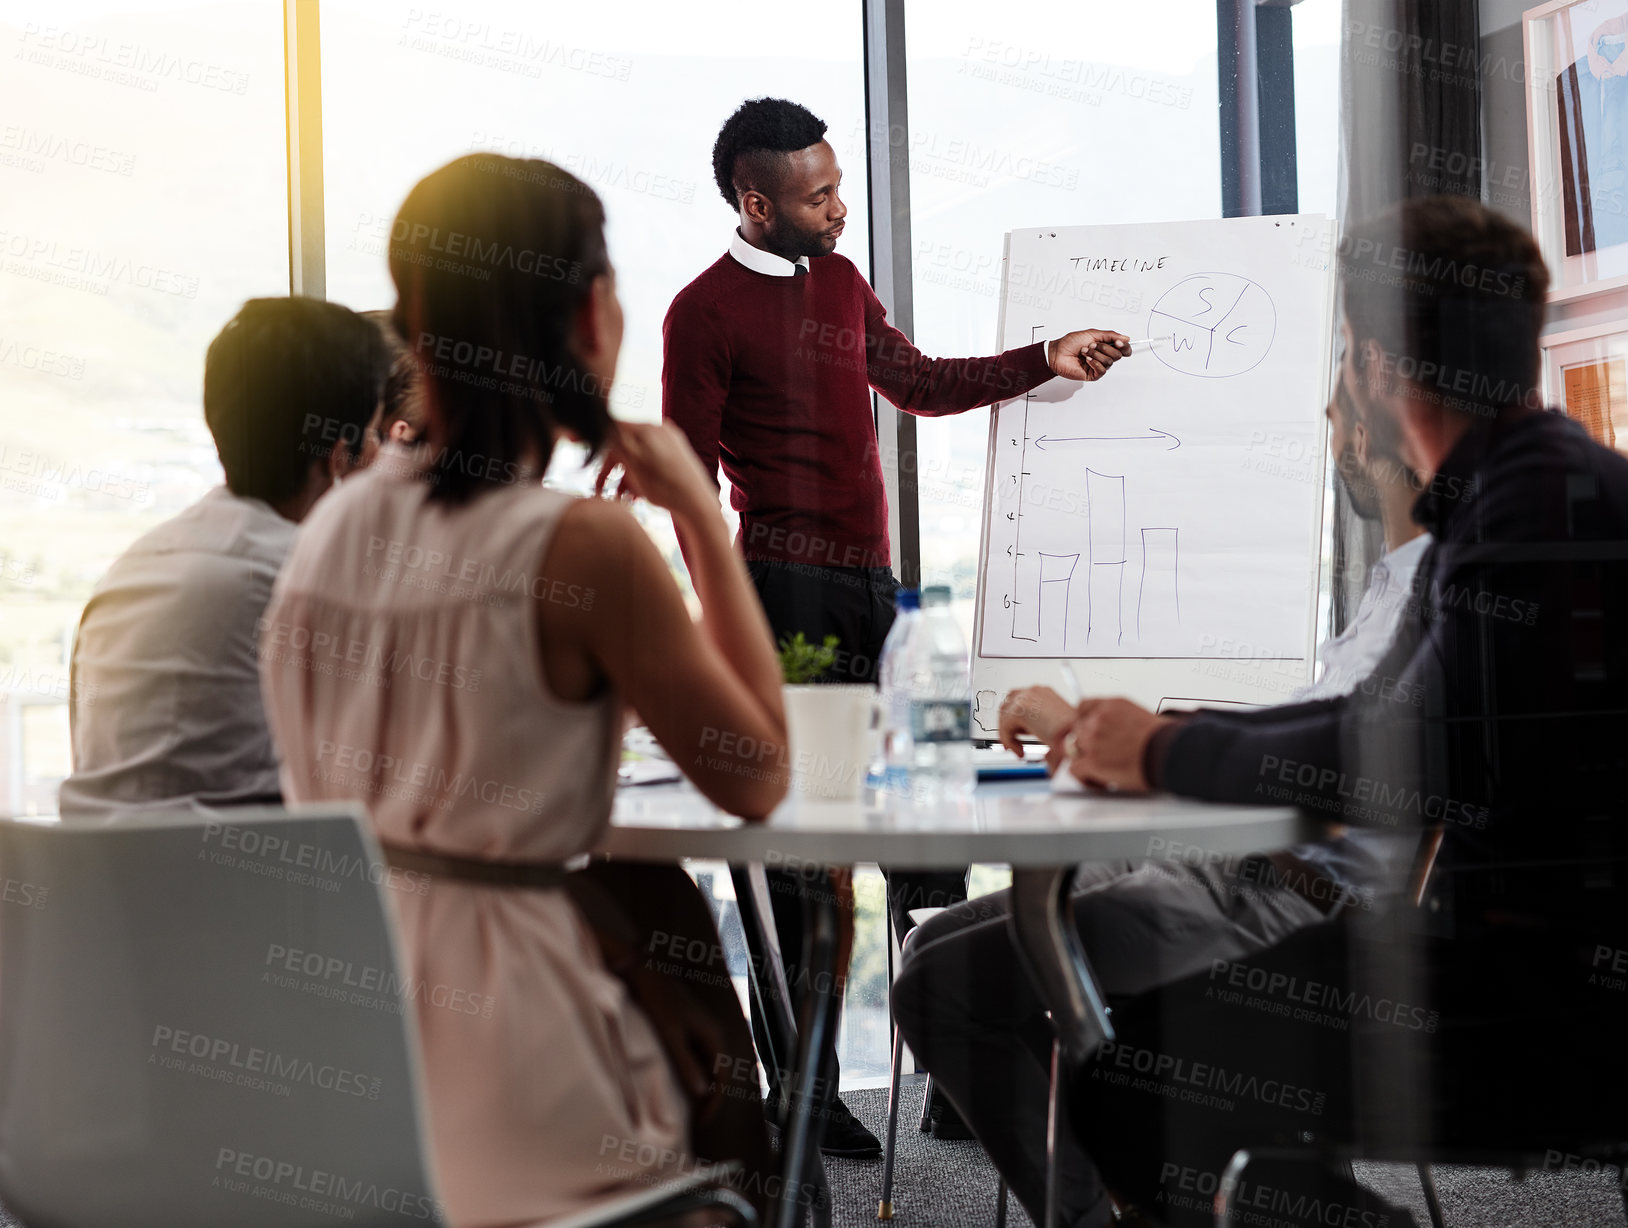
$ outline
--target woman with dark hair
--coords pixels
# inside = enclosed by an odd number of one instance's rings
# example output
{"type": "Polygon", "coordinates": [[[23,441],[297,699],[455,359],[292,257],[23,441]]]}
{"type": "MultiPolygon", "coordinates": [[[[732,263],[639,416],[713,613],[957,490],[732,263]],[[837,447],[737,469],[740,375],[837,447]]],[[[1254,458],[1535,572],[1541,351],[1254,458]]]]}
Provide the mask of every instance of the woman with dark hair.
{"type": "Polygon", "coordinates": [[[375,325],[383,339],[389,361],[378,431],[382,442],[417,443],[424,429],[420,390],[421,376],[417,360],[397,331],[390,310],[374,310],[361,313],[375,325]]]}
{"type": "Polygon", "coordinates": [[[475,154],[435,171],[410,192],[393,228],[389,265],[400,295],[392,319],[422,368],[426,437],[418,449],[387,448],[375,470],[323,502],[279,577],[262,640],[264,685],[290,801],[360,798],[400,880],[422,888],[391,892],[412,977],[440,1192],[454,1224],[491,1226],[548,1220],[708,1161],[743,1160],[747,1195],[763,1207],[773,1185],[750,1042],[705,904],[677,866],[571,868],[603,831],[611,810],[624,709],[633,708],[699,789],[727,811],[760,820],[786,792],[780,673],[767,625],[697,458],[676,428],[613,422],[606,407],[623,331],[600,202],[588,187],[552,164],[475,154]],[[618,500],[577,498],[540,484],[560,438],[576,439],[622,473],[619,492],[668,509],[688,542],[701,615],[693,622],[664,560],[618,500]],[[705,968],[680,967],[668,953],[703,949],[705,968]]]}

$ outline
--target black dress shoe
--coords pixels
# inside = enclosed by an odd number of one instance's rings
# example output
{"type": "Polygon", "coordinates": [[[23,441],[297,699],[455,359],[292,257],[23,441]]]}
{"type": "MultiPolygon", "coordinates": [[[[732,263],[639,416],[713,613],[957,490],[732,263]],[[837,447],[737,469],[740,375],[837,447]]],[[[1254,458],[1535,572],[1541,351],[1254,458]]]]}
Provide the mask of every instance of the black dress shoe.
{"type": "Polygon", "coordinates": [[[929,1111],[929,1122],[932,1135],[938,1139],[948,1141],[963,1141],[974,1140],[976,1136],[947,1098],[942,1096],[935,1086],[929,1111]]]}
{"type": "Polygon", "coordinates": [[[833,1100],[827,1111],[821,1145],[822,1153],[829,1156],[848,1158],[875,1158],[881,1155],[881,1144],[877,1137],[855,1118],[839,1099],[833,1100]]]}
{"type": "MultiPolygon", "coordinates": [[[[881,1155],[881,1142],[861,1123],[851,1113],[838,1098],[827,1109],[822,1137],[821,1150],[824,1155],[846,1158],[875,1158],[881,1155]]],[[[773,1138],[779,1143],[784,1124],[780,1117],[777,1097],[771,1092],[764,1101],[764,1113],[773,1138]]]]}

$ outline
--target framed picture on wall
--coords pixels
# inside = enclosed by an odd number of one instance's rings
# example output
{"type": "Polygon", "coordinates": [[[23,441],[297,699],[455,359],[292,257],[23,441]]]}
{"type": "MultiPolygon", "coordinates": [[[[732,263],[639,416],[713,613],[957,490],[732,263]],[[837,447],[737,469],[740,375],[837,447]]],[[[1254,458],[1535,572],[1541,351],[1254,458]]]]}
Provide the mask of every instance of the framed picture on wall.
{"type": "Polygon", "coordinates": [[[1548,335],[1542,339],[1545,393],[1548,403],[1580,422],[1596,441],[1628,453],[1628,324],[1601,324],[1548,335]]]}
{"type": "Polygon", "coordinates": [[[1524,14],[1533,228],[1554,277],[1551,299],[1561,300],[1628,283],[1628,0],[1553,0],[1524,14]]]}

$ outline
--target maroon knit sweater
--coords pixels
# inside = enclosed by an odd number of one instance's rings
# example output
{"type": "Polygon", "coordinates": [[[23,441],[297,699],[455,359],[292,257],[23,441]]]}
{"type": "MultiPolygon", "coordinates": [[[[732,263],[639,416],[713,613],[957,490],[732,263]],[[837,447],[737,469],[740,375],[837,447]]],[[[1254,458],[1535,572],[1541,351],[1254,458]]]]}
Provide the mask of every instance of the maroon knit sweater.
{"type": "Polygon", "coordinates": [[[748,270],[727,253],[678,293],[664,320],[663,415],[683,429],[708,472],[715,476],[720,462],[733,487],[732,504],[741,517],[740,543],[747,558],[842,567],[881,567],[890,565],[887,507],[869,389],[874,388],[900,409],[922,416],[948,415],[1020,395],[1052,377],[1041,343],[988,358],[930,359],[888,322],[880,302],[852,262],[836,254],[811,259],[809,274],[779,277],[748,270]]]}

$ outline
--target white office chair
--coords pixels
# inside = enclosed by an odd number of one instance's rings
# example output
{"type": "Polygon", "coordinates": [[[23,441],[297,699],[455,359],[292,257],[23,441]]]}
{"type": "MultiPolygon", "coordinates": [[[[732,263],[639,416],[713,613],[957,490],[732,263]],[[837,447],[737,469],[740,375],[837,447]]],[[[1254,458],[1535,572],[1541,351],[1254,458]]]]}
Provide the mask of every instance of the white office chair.
{"type": "MultiPolygon", "coordinates": [[[[32,1228],[305,1228],[342,1222],[361,1228],[445,1223],[427,1150],[417,1064],[415,1006],[402,995],[402,966],[385,895],[388,872],[357,806],[291,811],[270,808],[138,817],[96,827],[0,821],[0,1202],[32,1228]]],[[[703,1172],[553,1223],[552,1228],[626,1226],[697,1205],[726,1206],[753,1223],[750,1208],[730,1192],[700,1189],[720,1174],[703,1172]]]]}

